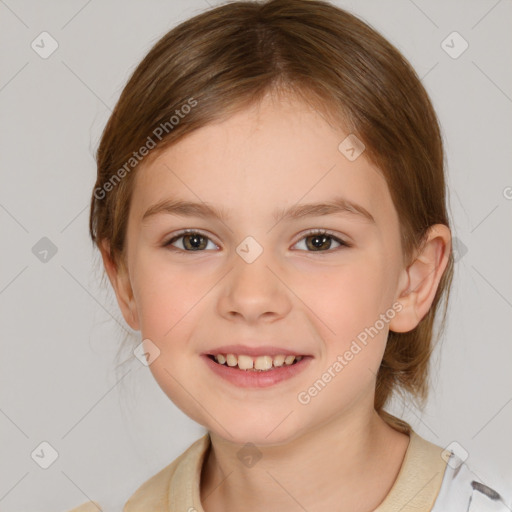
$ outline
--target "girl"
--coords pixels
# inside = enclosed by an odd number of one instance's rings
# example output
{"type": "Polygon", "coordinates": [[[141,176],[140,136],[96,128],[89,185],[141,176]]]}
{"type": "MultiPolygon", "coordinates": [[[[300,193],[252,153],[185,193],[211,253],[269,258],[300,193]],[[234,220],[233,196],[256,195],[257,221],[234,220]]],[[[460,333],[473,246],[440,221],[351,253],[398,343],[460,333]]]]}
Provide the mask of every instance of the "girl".
{"type": "MultiPolygon", "coordinates": [[[[442,142],[435,112],[419,78],[397,49],[362,21],[326,1],[272,0],[263,2],[235,2],[216,7],[179,25],[158,41],[131,76],[104,131],[97,154],[98,174],[91,201],[90,234],[99,249],[123,316],[132,329],[141,331],[142,342],[133,352],[147,364],[160,387],[179,408],[208,431],[174,461],[144,483],[127,502],[123,512],[348,510],[353,512],[509,510],[499,492],[476,479],[457,454],[430,443],[384,409],[395,391],[409,394],[420,402],[426,398],[429,359],[434,340],[433,324],[442,304],[444,319],[453,272],[450,226],[446,208],[442,142]]],[[[74,511],[97,510],[99,505],[91,501],[74,511]]]]}

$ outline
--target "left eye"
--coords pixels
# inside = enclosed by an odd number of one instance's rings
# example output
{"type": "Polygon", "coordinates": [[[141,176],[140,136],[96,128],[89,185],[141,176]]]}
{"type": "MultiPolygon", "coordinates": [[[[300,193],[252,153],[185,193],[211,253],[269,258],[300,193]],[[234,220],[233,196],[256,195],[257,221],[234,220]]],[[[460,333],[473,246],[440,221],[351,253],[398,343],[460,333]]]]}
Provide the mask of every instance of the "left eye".
{"type": "MultiPolygon", "coordinates": [[[[172,238],[164,244],[164,247],[172,246],[179,250],[187,252],[200,251],[204,251],[210,242],[216,248],[218,247],[207,236],[195,231],[189,231],[180,234],[172,238]],[[174,246],[175,243],[180,240],[182,248],[174,246]]],[[[342,247],[350,247],[350,244],[347,243],[324,230],[318,230],[307,233],[296,245],[304,241],[307,252],[326,252],[332,248],[332,241],[342,247]]]]}
{"type": "Polygon", "coordinates": [[[338,238],[326,231],[318,230],[307,233],[297,244],[305,240],[305,247],[309,249],[312,248],[312,250],[306,252],[327,252],[327,250],[331,249],[331,245],[333,240],[341,246],[350,247],[350,245],[342,240],[338,238]]]}

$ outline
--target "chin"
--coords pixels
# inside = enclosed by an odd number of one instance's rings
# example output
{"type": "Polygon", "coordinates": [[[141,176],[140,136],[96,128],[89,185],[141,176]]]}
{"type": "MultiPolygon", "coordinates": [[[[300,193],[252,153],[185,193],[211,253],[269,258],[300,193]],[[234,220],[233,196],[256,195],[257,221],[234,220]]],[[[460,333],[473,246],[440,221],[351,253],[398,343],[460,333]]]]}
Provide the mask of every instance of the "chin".
{"type": "Polygon", "coordinates": [[[282,422],[283,416],[273,422],[260,422],[234,421],[224,420],[220,421],[221,424],[230,425],[227,427],[229,434],[218,425],[213,428],[206,427],[211,431],[229,443],[237,444],[242,446],[248,443],[263,447],[268,446],[274,446],[286,444],[301,434],[290,425],[286,428],[282,422]]]}

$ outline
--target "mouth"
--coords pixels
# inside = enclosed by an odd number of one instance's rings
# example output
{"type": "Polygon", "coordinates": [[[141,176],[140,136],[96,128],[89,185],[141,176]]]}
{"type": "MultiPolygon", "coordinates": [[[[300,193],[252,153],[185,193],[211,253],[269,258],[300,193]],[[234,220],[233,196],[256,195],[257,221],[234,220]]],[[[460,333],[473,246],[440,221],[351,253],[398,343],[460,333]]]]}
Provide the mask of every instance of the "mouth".
{"type": "Polygon", "coordinates": [[[297,364],[303,359],[312,356],[296,355],[286,355],[282,354],[274,356],[262,356],[254,357],[246,355],[226,354],[206,354],[208,358],[218,365],[248,372],[269,372],[280,368],[293,366],[297,364]]]}
{"type": "Polygon", "coordinates": [[[271,387],[292,379],[305,371],[313,360],[313,356],[300,355],[296,356],[292,355],[260,356],[254,357],[231,354],[202,354],[201,357],[214,374],[237,388],[258,389],[271,387]]]}

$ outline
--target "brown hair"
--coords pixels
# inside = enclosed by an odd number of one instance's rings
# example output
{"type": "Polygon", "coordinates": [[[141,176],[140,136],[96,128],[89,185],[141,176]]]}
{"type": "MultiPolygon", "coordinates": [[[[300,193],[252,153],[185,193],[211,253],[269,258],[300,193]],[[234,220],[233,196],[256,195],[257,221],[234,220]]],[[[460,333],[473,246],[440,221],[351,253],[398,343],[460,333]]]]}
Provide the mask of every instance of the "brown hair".
{"type": "MultiPolygon", "coordinates": [[[[113,262],[124,266],[125,236],[134,176],[138,166],[134,155],[141,147],[156,144],[142,161],[145,166],[161,151],[191,132],[211,122],[226,118],[247,106],[261,100],[265,94],[292,94],[311,104],[327,119],[357,136],[366,146],[365,154],[383,173],[400,220],[402,246],[405,263],[409,262],[421,244],[429,226],[438,223],[449,225],[446,203],[443,144],[436,115],[427,94],[414,70],[397,49],[367,24],[336,6],[320,0],[271,0],[267,1],[238,1],[218,6],[183,22],[161,38],[133,72],[103,132],[97,153],[97,178],[91,201],[89,230],[94,244],[108,241],[113,262]]],[[[383,360],[377,377],[375,410],[395,428],[407,433],[409,424],[382,410],[395,391],[408,392],[422,407],[427,396],[429,360],[433,347],[433,329],[436,312],[443,295],[445,304],[440,332],[444,329],[450,287],[453,275],[453,258],[451,254],[430,310],[415,329],[406,333],[390,332],[383,360]]]]}

